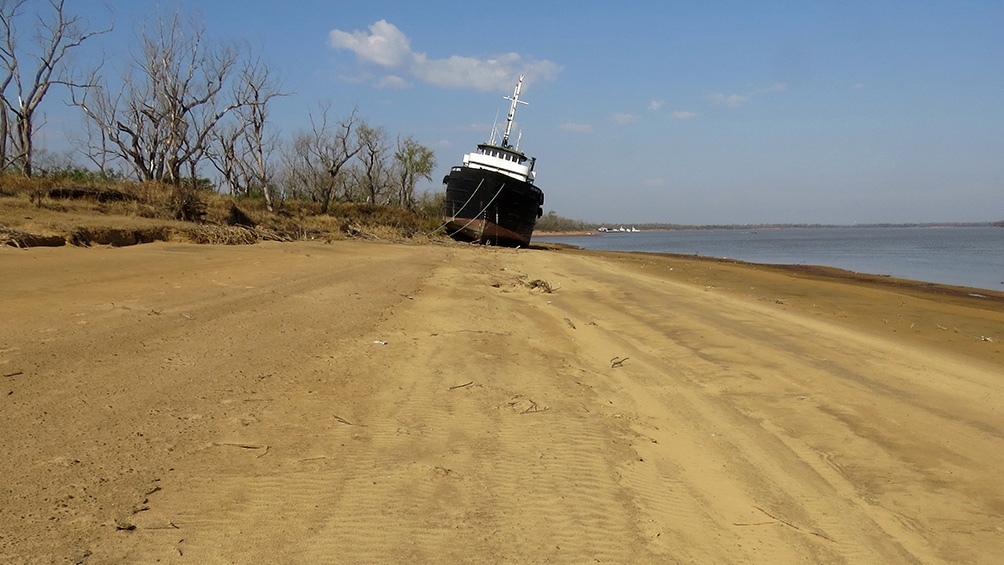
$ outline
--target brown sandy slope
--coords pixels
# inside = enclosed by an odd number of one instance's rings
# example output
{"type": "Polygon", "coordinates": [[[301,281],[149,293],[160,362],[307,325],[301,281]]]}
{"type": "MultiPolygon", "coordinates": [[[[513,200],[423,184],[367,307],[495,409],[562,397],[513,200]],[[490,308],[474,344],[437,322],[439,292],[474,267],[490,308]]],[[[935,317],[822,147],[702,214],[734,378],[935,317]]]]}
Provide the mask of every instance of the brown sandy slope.
{"type": "Polygon", "coordinates": [[[0,563],[291,563],[996,563],[1004,553],[1004,330],[1004,301],[909,287],[691,259],[555,251],[339,242],[222,247],[163,243],[124,248],[0,250],[0,563]],[[551,294],[524,285],[536,278],[557,289],[551,294]]]}

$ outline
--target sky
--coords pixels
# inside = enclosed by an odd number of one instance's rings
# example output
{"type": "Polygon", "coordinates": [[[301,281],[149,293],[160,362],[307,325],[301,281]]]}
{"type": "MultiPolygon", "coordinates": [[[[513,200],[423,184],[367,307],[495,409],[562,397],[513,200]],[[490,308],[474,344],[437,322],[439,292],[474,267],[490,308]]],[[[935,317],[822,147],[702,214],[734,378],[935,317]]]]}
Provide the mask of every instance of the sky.
{"type": "MultiPolygon", "coordinates": [[[[105,73],[121,69],[137,45],[138,28],[160,15],[177,9],[201,19],[213,40],[246,40],[279,77],[288,96],[277,100],[271,112],[277,131],[287,138],[309,126],[310,113],[329,103],[334,116],[347,116],[355,107],[369,124],[382,127],[392,136],[410,136],[435,151],[437,166],[432,181],[420,183],[419,190],[441,191],[443,176],[479,143],[489,139],[495,119],[503,120],[518,75],[526,75],[515,123],[522,151],[536,158],[537,185],[545,192],[545,211],[588,222],[688,224],[981,222],[1004,220],[1004,2],[956,0],[630,1],[557,0],[533,3],[420,1],[132,0],[66,0],[66,8],[98,28],[114,21],[114,31],[89,41],[83,49],[103,53],[105,73]]],[[[83,126],[55,93],[47,103],[44,142],[57,149],[68,132],[83,126]]]]}

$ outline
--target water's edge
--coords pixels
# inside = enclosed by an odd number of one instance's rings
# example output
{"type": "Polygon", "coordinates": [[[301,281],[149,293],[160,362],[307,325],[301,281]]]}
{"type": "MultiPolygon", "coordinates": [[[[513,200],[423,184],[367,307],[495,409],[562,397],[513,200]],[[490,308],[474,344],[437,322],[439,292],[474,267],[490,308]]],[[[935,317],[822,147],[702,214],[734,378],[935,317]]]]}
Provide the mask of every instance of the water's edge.
{"type": "Polygon", "coordinates": [[[780,265],[814,265],[837,268],[858,273],[889,276],[917,281],[1004,292],[1004,229],[993,227],[926,228],[922,227],[814,228],[679,230],[600,234],[588,236],[537,236],[533,242],[561,243],[594,250],[662,253],[731,259],[752,263],[780,265]]]}

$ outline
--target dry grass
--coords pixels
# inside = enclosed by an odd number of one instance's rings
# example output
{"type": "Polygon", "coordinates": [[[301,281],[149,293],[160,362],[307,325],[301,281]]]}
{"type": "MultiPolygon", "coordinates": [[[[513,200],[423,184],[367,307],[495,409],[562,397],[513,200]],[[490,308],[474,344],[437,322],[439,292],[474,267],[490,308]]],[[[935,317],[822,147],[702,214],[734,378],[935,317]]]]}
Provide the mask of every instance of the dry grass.
{"type": "Polygon", "coordinates": [[[276,212],[269,212],[262,199],[240,199],[203,190],[181,188],[155,183],[77,181],[71,182],[54,178],[28,179],[14,175],[0,175],[0,244],[22,247],[65,244],[86,245],[125,245],[166,240],[218,244],[248,244],[263,240],[291,241],[295,240],[360,238],[396,241],[423,241],[440,237],[433,234],[438,226],[438,218],[423,216],[397,207],[342,203],[332,205],[327,214],[321,214],[317,202],[281,201],[276,212]]]}

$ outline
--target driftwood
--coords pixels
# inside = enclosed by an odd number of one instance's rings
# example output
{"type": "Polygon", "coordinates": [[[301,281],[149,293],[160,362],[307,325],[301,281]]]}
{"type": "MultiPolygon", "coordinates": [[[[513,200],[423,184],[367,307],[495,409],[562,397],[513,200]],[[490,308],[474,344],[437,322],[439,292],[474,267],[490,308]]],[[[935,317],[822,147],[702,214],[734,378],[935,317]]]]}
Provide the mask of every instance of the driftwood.
{"type": "Polygon", "coordinates": [[[531,405],[521,412],[523,414],[534,413],[541,412],[549,410],[549,407],[545,407],[541,408],[534,400],[528,399],[531,405]]]}
{"type": "Polygon", "coordinates": [[[65,237],[61,235],[44,235],[24,232],[0,226],[0,245],[5,245],[15,247],[22,249],[34,247],[57,247],[66,245],[65,237]]]}
{"type": "Polygon", "coordinates": [[[356,425],[351,422],[346,420],[339,416],[335,415],[333,416],[335,420],[346,425],[351,425],[349,426],[356,425]]]}
{"type": "Polygon", "coordinates": [[[523,284],[530,289],[539,289],[546,293],[551,293],[555,290],[548,282],[540,279],[535,279],[523,284]]]}
{"type": "Polygon", "coordinates": [[[264,451],[256,457],[261,458],[268,453],[269,449],[269,445],[262,445],[242,443],[230,442],[214,442],[213,446],[214,445],[219,446],[227,446],[241,448],[241,449],[256,450],[263,449],[264,451]]]}

